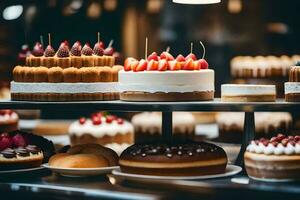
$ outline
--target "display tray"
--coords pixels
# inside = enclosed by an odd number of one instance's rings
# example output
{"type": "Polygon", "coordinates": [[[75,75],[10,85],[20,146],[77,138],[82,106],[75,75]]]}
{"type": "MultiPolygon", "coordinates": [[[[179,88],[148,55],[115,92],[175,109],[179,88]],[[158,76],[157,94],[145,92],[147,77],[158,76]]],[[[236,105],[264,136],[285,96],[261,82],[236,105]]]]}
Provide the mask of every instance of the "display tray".
{"type": "Polygon", "coordinates": [[[101,110],[114,111],[160,111],[164,112],[181,111],[224,111],[237,112],[272,111],[295,111],[300,110],[300,102],[287,102],[283,99],[279,99],[275,102],[222,102],[218,97],[212,101],[184,102],[129,102],[117,100],[115,101],[90,101],[68,102],[43,102],[21,101],[0,101],[0,109],[52,109],[54,110],[59,109],[80,110],[84,110],[90,108],[101,110]]]}

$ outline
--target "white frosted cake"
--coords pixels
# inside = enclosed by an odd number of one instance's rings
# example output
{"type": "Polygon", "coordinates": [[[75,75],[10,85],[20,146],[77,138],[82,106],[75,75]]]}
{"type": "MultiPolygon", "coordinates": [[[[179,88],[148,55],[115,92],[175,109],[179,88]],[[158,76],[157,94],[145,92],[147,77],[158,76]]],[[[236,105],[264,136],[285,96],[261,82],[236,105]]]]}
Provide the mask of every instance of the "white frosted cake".
{"type": "Polygon", "coordinates": [[[231,102],[229,101],[238,102],[262,102],[275,101],[276,99],[276,89],[275,85],[260,85],[240,84],[223,84],[221,87],[221,97],[222,101],[226,101],[231,102]]]}
{"type": "Polygon", "coordinates": [[[285,97],[286,101],[291,102],[299,102],[300,100],[300,63],[297,63],[298,66],[293,66],[291,69],[289,73],[289,82],[287,82],[284,84],[285,88],[285,97]]]}

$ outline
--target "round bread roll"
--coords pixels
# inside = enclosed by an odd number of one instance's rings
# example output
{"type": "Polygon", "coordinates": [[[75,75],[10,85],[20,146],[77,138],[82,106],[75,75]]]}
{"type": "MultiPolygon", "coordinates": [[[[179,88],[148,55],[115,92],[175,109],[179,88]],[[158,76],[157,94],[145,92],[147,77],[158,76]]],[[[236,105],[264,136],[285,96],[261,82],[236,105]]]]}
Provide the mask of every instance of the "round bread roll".
{"type": "Polygon", "coordinates": [[[225,151],[221,148],[213,144],[202,142],[189,142],[191,143],[159,144],[136,144],[129,147],[120,155],[119,163],[122,172],[136,174],[168,176],[192,176],[216,174],[224,173],[227,163],[227,157],[225,151]]]}

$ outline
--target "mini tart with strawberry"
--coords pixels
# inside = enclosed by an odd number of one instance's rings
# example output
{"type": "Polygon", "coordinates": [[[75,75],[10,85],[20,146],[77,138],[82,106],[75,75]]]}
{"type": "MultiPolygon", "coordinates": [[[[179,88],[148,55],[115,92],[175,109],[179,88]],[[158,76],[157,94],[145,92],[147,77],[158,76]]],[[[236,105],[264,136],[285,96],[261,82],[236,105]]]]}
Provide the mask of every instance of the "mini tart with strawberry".
{"type": "Polygon", "coordinates": [[[26,63],[27,63],[31,66],[37,67],[35,66],[41,66],[42,60],[44,54],[44,50],[42,44],[38,42],[36,42],[36,44],[34,46],[30,56],[26,57],[26,63]]]}
{"type": "Polygon", "coordinates": [[[212,100],[214,97],[214,71],[208,68],[208,63],[203,59],[197,60],[196,56],[191,53],[186,57],[179,55],[175,58],[169,53],[165,51],[159,56],[154,52],[146,59],[137,60],[133,58],[126,58],[124,65],[124,70],[120,71],[119,76],[120,92],[120,99],[127,101],[191,101],[212,100]]]}
{"type": "Polygon", "coordinates": [[[72,145],[82,144],[95,143],[110,147],[115,147],[116,153],[121,151],[117,148],[127,147],[133,143],[134,131],[133,125],[127,121],[114,115],[106,115],[100,112],[91,115],[90,118],[86,118],[82,117],[78,120],[72,123],[69,128],[69,132],[70,140],[72,145]]]}
{"type": "Polygon", "coordinates": [[[300,136],[285,136],[279,133],[277,136],[270,139],[263,138],[259,140],[252,141],[248,146],[246,151],[244,155],[245,166],[247,173],[251,178],[264,181],[281,181],[300,180],[300,136]]]}
{"type": "Polygon", "coordinates": [[[38,136],[32,134],[19,131],[14,131],[12,132],[5,132],[0,134],[0,170],[11,170],[29,168],[39,167],[43,162],[47,162],[50,156],[54,155],[54,148],[53,143],[42,137],[38,136]]]}
{"type": "Polygon", "coordinates": [[[41,66],[44,66],[49,68],[53,66],[57,66],[57,59],[55,57],[55,51],[53,47],[49,44],[45,50],[44,54],[44,58],[43,56],[41,66]]]}
{"type": "Polygon", "coordinates": [[[57,60],[57,65],[62,68],[64,69],[67,68],[71,67],[71,61],[69,49],[68,45],[64,42],[62,42],[56,54],[57,60]]]}
{"type": "Polygon", "coordinates": [[[70,51],[71,57],[71,63],[72,67],[78,68],[82,67],[82,62],[81,55],[82,47],[80,42],[78,41],[76,41],[73,45],[70,51]]]}

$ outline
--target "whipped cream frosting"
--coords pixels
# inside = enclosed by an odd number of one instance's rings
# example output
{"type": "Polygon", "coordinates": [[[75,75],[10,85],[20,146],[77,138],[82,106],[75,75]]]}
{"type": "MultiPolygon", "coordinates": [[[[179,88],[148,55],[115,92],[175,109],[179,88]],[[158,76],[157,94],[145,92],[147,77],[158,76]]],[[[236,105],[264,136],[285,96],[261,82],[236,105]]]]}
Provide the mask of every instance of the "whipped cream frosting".
{"type": "Polygon", "coordinates": [[[257,144],[253,141],[248,145],[247,150],[248,152],[260,154],[273,155],[289,155],[300,154],[300,144],[298,143],[293,146],[293,145],[289,143],[285,146],[280,143],[276,146],[275,146],[271,143],[270,143],[266,146],[261,142],[260,142],[257,144]]]}
{"type": "Polygon", "coordinates": [[[113,136],[117,135],[118,134],[122,134],[133,133],[134,131],[132,124],[125,120],[123,124],[118,124],[115,120],[110,123],[106,123],[106,121],[105,117],[101,117],[102,124],[98,125],[94,125],[91,119],[86,119],[86,120],[84,124],[80,124],[78,120],[72,123],[69,128],[69,134],[73,135],[80,136],[84,134],[90,134],[95,137],[103,137],[104,135],[113,136]]]}
{"type": "Polygon", "coordinates": [[[242,84],[222,84],[221,87],[221,96],[231,96],[250,95],[276,95],[276,89],[275,85],[260,85],[242,84]]]}
{"type": "Polygon", "coordinates": [[[31,83],[11,82],[11,92],[14,93],[67,93],[71,94],[78,93],[99,93],[114,92],[118,92],[118,83],[116,82],[108,82],[86,83],[31,83]]]}
{"type": "Polygon", "coordinates": [[[132,144],[123,143],[121,144],[115,143],[111,143],[107,144],[104,146],[113,150],[119,155],[127,148],[132,144]]]}
{"type": "Polygon", "coordinates": [[[12,114],[7,114],[1,115],[0,113],[0,123],[6,122],[9,121],[17,121],[19,118],[17,114],[18,113],[13,112],[12,114]]]}
{"type": "Polygon", "coordinates": [[[284,84],[285,88],[285,94],[298,93],[300,93],[300,82],[287,82],[284,84]]]}
{"type": "MultiPolygon", "coordinates": [[[[143,132],[146,132],[151,134],[160,133],[161,135],[162,121],[162,117],[161,113],[157,112],[145,112],[134,115],[132,119],[132,124],[133,124],[135,128],[137,128],[143,132]]],[[[191,113],[185,112],[174,112],[173,115],[173,132],[177,132],[184,133],[193,133],[194,130],[196,125],[195,118],[191,113]]]]}
{"type": "Polygon", "coordinates": [[[130,71],[126,72],[122,69],[119,73],[119,86],[120,92],[131,91],[137,91],[153,93],[158,92],[184,92],[207,91],[214,91],[214,71],[209,69],[204,70],[194,71],[183,70],[175,71],[162,71],[164,72],[156,71],[148,71],[136,72],[130,71]]]}

